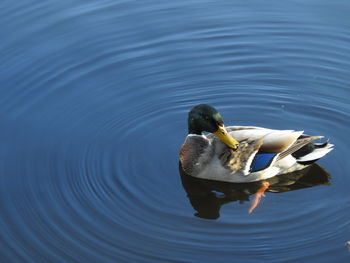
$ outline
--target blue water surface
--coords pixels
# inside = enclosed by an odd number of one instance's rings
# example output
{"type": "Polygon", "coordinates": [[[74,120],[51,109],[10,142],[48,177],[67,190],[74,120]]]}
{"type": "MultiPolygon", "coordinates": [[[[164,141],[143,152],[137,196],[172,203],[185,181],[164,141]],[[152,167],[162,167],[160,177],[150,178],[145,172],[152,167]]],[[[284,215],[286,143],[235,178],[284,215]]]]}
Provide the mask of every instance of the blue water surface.
{"type": "Polygon", "coordinates": [[[350,258],[345,242],[350,240],[350,211],[348,145],[350,102],[350,2],[343,0],[330,1],[298,0],[276,1],[201,0],[155,1],[82,0],[14,1],[3,0],[0,7],[0,263],[50,263],[213,262],[348,262],[350,258]],[[336,145],[335,150],[318,162],[331,176],[330,182],[319,186],[284,191],[277,194],[269,191],[252,214],[246,213],[250,203],[240,199],[223,202],[215,220],[196,216],[196,205],[188,196],[178,169],[178,150],[187,134],[187,112],[198,103],[210,103],[220,111],[227,125],[252,125],[272,128],[304,130],[308,134],[323,135],[336,145]]]}

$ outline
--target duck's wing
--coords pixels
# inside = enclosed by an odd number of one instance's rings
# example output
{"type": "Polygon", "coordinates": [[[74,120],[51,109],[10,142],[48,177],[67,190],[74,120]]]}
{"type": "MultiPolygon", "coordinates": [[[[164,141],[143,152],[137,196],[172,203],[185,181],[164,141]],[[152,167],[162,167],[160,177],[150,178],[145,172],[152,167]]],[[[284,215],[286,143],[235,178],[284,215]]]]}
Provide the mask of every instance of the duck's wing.
{"type": "MultiPolygon", "coordinates": [[[[313,141],[324,137],[322,136],[309,136],[304,138],[298,137],[290,146],[289,142],[291,139],[286,140],[285,144],[281,143],[282,144],[276,143],[271,145],[265,146],[264,151],[260,150],[264,147],[259,148],[261,149],[257,152],[250,166],[250,172],[254,172],[262,170],[272,165],[276,162],[284,158],[289,156],[294,157],[289,161],[293,160],[293,159],[299,163],[301,163],[293,154],[307,145],[312,144],[313,141]],[[274,147],[277,145],[282,145],[283,147],[274,147]],[[278,148],[278,152],[274,151],[278,148]],[[268,150],[272,149],[272,151],[268,150]]],[[[326,149],[322,148],[318,149],[317,155],[315,154],[309,153],[308,159],[310,163],[311,163],[321,157],[333,149],[326,146],[326,149]]]]}
{"type": "Polygon", "coordinates": [[[316,161],[325,155],[333,149],[333,145],[327,142],[319,144],[312,142],[323,137],[324,136],[312,136],[304,134],[303,131],[285,130],[275,130],[252,126],[231,126],[226,128],[234,139],[240,141],[249,139],[262,139],[262,143],[259,149],[252,158],[252,162],[250,164],[250,172],[262,170],[272,165],[276,161],[278,161],[286,157],[291,156],[296,159],[297,162],[303,164],[308,164],[316,161]]]}
{"type": "MultiPolygon", "coordinates": [[[[310,136],[302,135],[304,131],[284,130],[276,130],[250,126],[246,127],[242,126],[232,126],[227,128],[231,136],[240,142],[249,142],[253,146],[254,142],[261,141],[261,143],[255,145],[254,150],[248,151],[250,155],[249,157],[241,160],[241,167],[244,167],[243,172],[246,174],[263,170],[273,165],[275,161],[280,160],[294,153],[311,142],[322,137],[323,136],[310,136]]],[[[232,158],[235,155],[231,154],[232,158]]]]}
{"type": "Polygon", "coordinates": [[[297,141],[297,140],[303,133],[303,131],[285,130],[277,130],[251,126],[228,126],[227,129],[232,137],[239,141],[252,140],[258,140],[262,139],[262,143],[259,149],[259,152],[264,153],[277,153],[275,154],[281,153],[286,150],[297,141]]]}

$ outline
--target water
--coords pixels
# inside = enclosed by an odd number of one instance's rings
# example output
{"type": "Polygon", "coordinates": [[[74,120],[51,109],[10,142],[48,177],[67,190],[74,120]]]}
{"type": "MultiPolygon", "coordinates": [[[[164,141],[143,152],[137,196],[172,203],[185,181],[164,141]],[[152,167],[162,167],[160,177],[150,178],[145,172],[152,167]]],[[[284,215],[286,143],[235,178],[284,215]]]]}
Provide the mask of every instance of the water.
{"type": "Polygon", "coordinates": [[[347,148],[350,106],[349,102],[350,38],[349,1],[185,1],[38,1],[2,1],[0,5],[0,60],[0,262],[44,262],[302,262],[348,262],[350,255],[344,243],[350,239],[350,205],[347,148]],[[335,150],[318,162],[323,168],[315,167],[317,174],[288,178],[275,185],[251,215],[247,212],[255,185],[242,189],[235,186],[208,184],[212,194],[193,199],[193,192],[205,182],[194,183],[194,190],[184,181],[178,168],[178,150],[187,134],[187,111],[197,103],[208,103],[219,109],[227,125],[253,125],[284,129],[301,129],[310,134],[323,135],[336,145],[335,150]]]}

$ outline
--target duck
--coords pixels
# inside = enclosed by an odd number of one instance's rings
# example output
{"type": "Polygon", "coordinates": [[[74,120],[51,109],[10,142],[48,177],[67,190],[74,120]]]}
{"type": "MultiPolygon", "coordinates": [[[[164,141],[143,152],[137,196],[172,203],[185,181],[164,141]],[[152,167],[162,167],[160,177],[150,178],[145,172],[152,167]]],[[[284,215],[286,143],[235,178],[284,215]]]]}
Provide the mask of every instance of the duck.
{"type": "Polygon", "coordinates": [[[288,130],[281,130],[252,126],[225,126],[223,119],[218,110],[211,106],[206,104],[200,104],[193,107],[188,114],[188,134],[179,151],[179,158],[181,167],[186,174],[193,177],[218,181],[234,183],[246,183],[264,180],[279,175],[288,173],[306,168],[333,150],[334,146],[328,141],[320,143],[313,142],[324,137],[322,136],[312,136],[304,133],[304,131],[288,130]]]}

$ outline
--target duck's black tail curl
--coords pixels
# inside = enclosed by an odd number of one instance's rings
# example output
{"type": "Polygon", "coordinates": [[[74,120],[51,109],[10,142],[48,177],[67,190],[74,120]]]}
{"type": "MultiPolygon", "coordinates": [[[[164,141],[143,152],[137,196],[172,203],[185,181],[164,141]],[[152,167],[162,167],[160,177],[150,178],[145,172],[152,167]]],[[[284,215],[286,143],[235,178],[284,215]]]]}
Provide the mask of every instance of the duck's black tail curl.
{"type": "MultiPolygon", "coordinates": [[[[317,143],[311,142],[304,146],[300,149],[292,154],[293,157],[296,158],[298,163],[306,165],[311,164],[315,162],[328,153],[333,150],[334,145],[329,143],[329,140],[325,141],[327,142],[321,143],[317,143]]],[[[304,138],[309,135],[307,135],[303,134],[300,138],[304,138]]]]}

